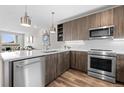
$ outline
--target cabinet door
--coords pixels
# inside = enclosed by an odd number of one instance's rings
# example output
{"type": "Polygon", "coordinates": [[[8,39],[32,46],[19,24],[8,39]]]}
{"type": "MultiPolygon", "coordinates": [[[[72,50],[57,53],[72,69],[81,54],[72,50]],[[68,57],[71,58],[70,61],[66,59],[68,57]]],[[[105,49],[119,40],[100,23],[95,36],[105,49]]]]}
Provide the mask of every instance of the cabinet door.
{"type": "Polygon", "coordinates": [[[87,72],[87,60],[88,56],[87,58],[88,54],[85,52],[80,52],[75,51],[71,52],[71,68],[79,70],[85,72],[87,72]]]}
{"type": "Polygon", "coordinates": [[[57,68],[57,76],[61,75],[63,73],[67,70],[69,69],[70,65],[70,53],[68,52],[64,52],[62,53],[58,53],[58,57],[57,68]]]}
{"type": "Polygon", "coordinates": [[[71,36],[71,40],[78,40],[78,36],[77,27],[77,20],[74,20],[70,22],[71,24],[70,28],[71,26],[71,34],[70,32],[71,36]]]}
{"type": "Polygon", "coordinates": [[[64,39],[65,41],[72,40],[87,40],[88,38],[88,32],[87,34],[88,30],[88,18],[86,17],[82,17],[84,18],[80,18],[69,22],[63,24],[63,29],[64,39]]]}
{"type": "Polygon", "coordinates": [[[64,41],[68,41],[71,40],[71,36],[72,38],[71,33],[71,22],[67,22],[63,24],[63,39],[64,41]]]}
{"type": "Polygon", "coordinates": [[[109,9],[111,10],[104,11],[100,13],[101,17],[101,26],[106,26],[113,25],[113,9],[109,9]]]}
{"type": "Polygon", "coordinates": [[[89,35],[88,31],[89,33],[88,28],[88,17],[85,17],[78,19],[77,29],[78,35],[78,40],[87,40],[89,36],[89,35]]]}
{"type": "Polygon", "coordinates": [[[121,7],[114,8],[113,12],[114,10],[114,20],[115,30],[114,37],[117,38],[124,38],[124,6],[119,6],[121,7]]]}
{"type": "Polygon", "coordinates": [[[49,84],[51,82],[55,79],[57,75],[56,76],[56,72],[57,58],[57,54],[53,54],[53,55],[46,56],[45,59],[45,64],[46,62],[45,67],[45,75],[46,73],[45,78],[45,85],[49,84]]]}
{"type": "Polygon", "coordinates": [[[64,71],[64,53],[58,53],[58,57],[57,68],[57,76],[61,75],[64,71]]]}
{"type": "Polygon", "coordinates": [[[124,55],[118,55],[117,58],[117,81],[124,82],[124,55]]]}
{"type": "Polygon", "coordinates": [[[88,28],[93,28],[100,27],[101,21],[101,14],[100,13],[96,13],[96,14],[89,15],[88,18],[88,28]]]}
{"type": "Polygon", "coordinates": [[[64,59],[63,57],[64,61],[64,72],[70,68],[70,52],[64,52],[64,59]]]}
{"type": "Polygon", "coordinates": [[[76,52],[76,69],[84,72],[87,72],[87,53],[83,52],[76,52]]]}
{"type": "Polygon", "coordinates": [[[71,57],[70,61],[71,59],[71,64],[70,65],[72,69],[75,69],[76,67],[76,52],[75,51],[71,51],[71,57]]]}

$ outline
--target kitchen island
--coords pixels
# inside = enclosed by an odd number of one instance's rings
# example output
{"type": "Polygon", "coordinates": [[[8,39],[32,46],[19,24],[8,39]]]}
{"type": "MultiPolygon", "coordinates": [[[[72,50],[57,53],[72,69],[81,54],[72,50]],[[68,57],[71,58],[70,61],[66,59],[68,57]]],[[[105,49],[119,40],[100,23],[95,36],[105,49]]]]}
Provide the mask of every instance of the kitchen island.
{"type": "MultiPolygon", "coordinates": [[[[17,63],[22,64],[23,62],[25,66],[27,62],[28,63],[30,63],[28,62],[33,60],[35,62],[37,59],[40,63],[41,60],[41,63],[46,62],[47,59],[51,58],[50,60],[49,60],[50,62],[53,58],[52,59],[51,56],[56,55],[57,55],[56,58],[57,58],[59,53],[62,53],[70,51],[71,50],[49,50],[45,51],[41,50],[33,50],[31,51],[25,50],[23,51],[18,51],[8,52],[4,52],[0,54],[1,58],[1,62],[2,68],[1,67],[3,77],[2,77],[3,79],[2,86],[6,86],[6,87],[10,86],[14,86],[13,84],[14,80],[13,82],[14,76],[14,70],[15,72],[14,68],[14,64],[19,64],[17,63]]],[[[43,69],[45,66],[42,66],[43,69]]],[[[38,68],[38,65],[37,66],[38,68]]]]}

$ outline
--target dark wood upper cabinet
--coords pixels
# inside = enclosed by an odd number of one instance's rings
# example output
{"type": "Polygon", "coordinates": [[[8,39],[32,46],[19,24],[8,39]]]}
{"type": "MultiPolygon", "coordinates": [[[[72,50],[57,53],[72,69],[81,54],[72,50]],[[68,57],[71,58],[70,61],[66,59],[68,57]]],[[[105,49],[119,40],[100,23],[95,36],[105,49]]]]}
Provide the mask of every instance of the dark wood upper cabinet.
{"type": "Polygon", "coordinates": [[[115,29],[114,38],[124,38],[124,6],[122,6],[114,8],[113,12],[114,10],[114,21],[115,29]]]}
{"type": "Polygon", "coordinates": [[[63,41],[63,24],[59,24],[58,26],[57,24],[57,40],[59,41],[63,41]]]}
{"type": "Polygon", "coordinates": [[[77,21],[77,30],[78,36],[77,34],[78,38],[76,39],[81,40],[87,40],[88,38],[88,17],[85,17],[77,19],[78,23],[77,21]]]}
{"type": "Polygon", "coordinates": [[[118,55],[117,58],[117,73],[116,71],[117,75],[117,81],[124,82],[124,55],[118,55]]]}
{"type": "Polygon", "coordinates": [[[87,60],[88,54],[86,52],[72,51],[71,54],[71,68],[79,70],[84,72],[87,73],[87,60]]]}
{"type": "Polygon", "coordinates": [[[51,54],[53,55],[49,55],[45,57],[45,85],[49,84],[51,82],[55,79],[56,79],[57,74],[56,76],[56,70],[57,66],[56,68],[57,60],[58,60],[57,57],[58,59],[57,54],[51,54]]]}
{"type": "Polygon", "coordinates": [[[106,10],[101,12],[95,13],[91,15],[88,15],[88,16],[73,20],[74,21],[70,21],[63,24],[63,35],[64,35],[63,37],[64,41],[77,40],[87,40],[89,36],[88,31],[89,28],[95,28],[105,26],[115,25],[114,38],[124,38],[124,6],[120,6],[116,7],[112,9],[106,10]]]}
{"type": "Polygon", "coordinates": [[[64,41],[68,41],[71,40],[71,36],[72,38],[71,33],[71,22],[67,22],[63,24],[63,39],[64,41]]]}
{"type": "Polygon", "coordinates": [[[108,26],[113,25],[113,9],[109,9],[111,10],[107,10],[100,13],[101,18],[101,22],[100,26],[102,27],[103,26],[108,26]]]}
{"type": "Polygon", "coordinates": [[[79,31],[77,29],[79,23],[77,22],[79,22],[76,18],[76,20],[71,21],[71,37],[72,35],[71,40],[79,40],[79,35],[78,37],[79,33],[78,35],[79,31]]]}
{"type": "Polygon", "coordinates": [[[78,19],[68,22],[67,22],[63,24],[63,29],[64,41],[75,40],[87,40],[88,38],[88,24],[87,17],[83,17],[83,18],[78,19]]]}
{"type": "Polygon", "coordinates": [[[109,9],[111,10],[108,10],[101,12],[93,14],[88,16],[88,26],[89,24],[88,28],[94,28],[98,27],[107,26],[113,25],[113,9],[109,9]]]}
{"type": "Polygon", "coordinates": [[[88,28],[93,28],[100,27],[101,21],[101,17],[100,13],[96,13],[98,14],[93,14],[88,16],[88,28]]]}

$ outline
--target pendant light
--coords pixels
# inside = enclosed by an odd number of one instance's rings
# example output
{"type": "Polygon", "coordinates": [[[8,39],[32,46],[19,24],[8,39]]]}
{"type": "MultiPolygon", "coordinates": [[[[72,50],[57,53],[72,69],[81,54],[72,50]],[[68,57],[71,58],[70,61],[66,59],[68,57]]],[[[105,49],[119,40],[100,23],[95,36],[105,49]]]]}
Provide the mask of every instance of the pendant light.
{"type": "Polygon", "coordinates": [[[52,14],[52,24],[50,28],[50,33],[56,33],[56,28],[54,26],[54,16],[55,12],[50,13],[52,14]]]}
{"type": "Polygon", "coordinates": [[[20,18],[21,25],[27,27],[31,27],[31,20],[27,13],[27,6],[25,6],[25,15],[20,18]]]}

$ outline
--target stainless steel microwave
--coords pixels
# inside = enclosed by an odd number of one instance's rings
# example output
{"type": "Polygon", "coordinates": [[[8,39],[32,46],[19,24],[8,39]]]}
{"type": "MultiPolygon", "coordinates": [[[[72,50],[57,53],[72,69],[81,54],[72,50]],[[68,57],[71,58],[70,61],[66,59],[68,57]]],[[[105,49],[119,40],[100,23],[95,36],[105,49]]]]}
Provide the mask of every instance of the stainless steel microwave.
{"type": "Polygon", "coordinates": [[[90,28],[89,31],[89,39],[112,39],[113,37],[114,30],[114,26],[113,25],[111,26],[107,26],[95,28],[90,28]]]}

